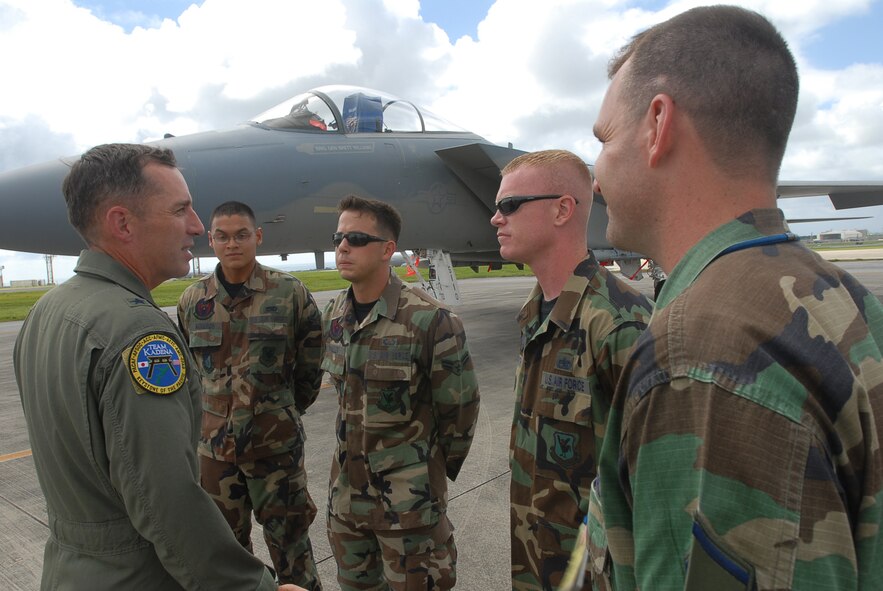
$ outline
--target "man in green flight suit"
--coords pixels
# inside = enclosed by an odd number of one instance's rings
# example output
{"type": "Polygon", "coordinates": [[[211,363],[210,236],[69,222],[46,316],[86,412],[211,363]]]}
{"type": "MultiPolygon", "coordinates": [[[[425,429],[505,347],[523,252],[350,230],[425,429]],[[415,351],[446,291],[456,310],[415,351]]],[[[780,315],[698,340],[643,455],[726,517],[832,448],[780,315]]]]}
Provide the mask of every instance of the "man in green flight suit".
{"type": "Polygon", "coordinates": [[[338,580],[343,591],[387,589],[398,591],[451,589],[455,584],[457,553],[447,509],[447,478],[455,479],[470,449],[479,409],[479,393],[463,327],[457,316],[422,290],[403,283],[389,266],[402,225],[398,212],[387,203],[347,196],[337,205],[340,215],[334,241],[337,269],[352,285],[327,304],[323,316],[325,351],[322,367],[329,375],[338,393],[337,445],[332,462],[328,510],[328,535],[338,567],[338,580]]]}
{"type": "Polygon", "coordinates": [[[14,345],[14,366],[39,480],[47,505],[49,532],[43,563],[42,589],[236,589],[244,591],[277,589],[271,571],[238,544],[209,496],[199,487],[196,445],[199,433],[201,389],[192,358],[176,325],[152,300],[150,290],[169,278],[186,275],[192,256],[189,249],[204,229],[193,209],[189,191],[171,150],[142,145],[108,144],[89,149],[72,167],[62,186],[71,223],[87,243],[75,269],[76,276],[43,296],[30,312],[14,345]]]}
{"type": "Polygon", "coordinates": [[[317,510],[308,492],[304,458],[304,435],[301,416],[317,397],[321,383],[321,315],[309,291],[295,276],[258,264],[255,253],[262,240],[262,229],[257,227],[253,210],[243,202],[231,201],[217,206],[211,215],[209,241],[219,261],[214,272],[187,288],[178,303],[178,320],[201,374],[204,389],[202,430],[199,447],[201,485],[215,501],[240,543],[251,551],[252,511],[263,528],[264,537],[279,581],[295,583],[313,591],[321,589],[308,532],[317,510]]]}

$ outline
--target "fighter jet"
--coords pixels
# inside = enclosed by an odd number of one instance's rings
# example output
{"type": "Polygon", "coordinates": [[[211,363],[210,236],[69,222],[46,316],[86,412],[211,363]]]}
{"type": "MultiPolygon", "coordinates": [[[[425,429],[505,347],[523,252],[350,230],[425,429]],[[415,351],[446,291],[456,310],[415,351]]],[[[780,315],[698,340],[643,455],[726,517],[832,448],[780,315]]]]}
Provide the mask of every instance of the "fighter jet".
{"type": "MultiPolygon", "coordinates": [[[[336,226],[336,203],[349,192],[391,203],[400,211],[405,221],[400,247],[407,250],[432,248],[447,251],[456,263],[500,262],[495,230],[489,223],[498,186],[500,168],[523,151],[497,146],[401,98],[367,88],[336,85],[317,88],[296,96],[231,129],[163,139],[148,143],[172,149],[193,196],[194,206],[201,219],[207,220],[215,205],[234,199],[250,203],[264,231],[261,255],[317,252],[317,263],[331,249],[331,236],[336,226]]],[[[30,252],[74,255],[85,246],[69,224],[60,187],[76,155],[0,174],[0,200],[5,214],[0,221],[0,248],[30,252]]],[[[193,253],[202,256],[213,255],[204,236],[198,241],[193,253]]]]}
{"type": "MultiPolygon", "coordinates": [[[[495,229],[489,223],[499,185],[501,168],[524,151],[496,145],[404,99],[363,87],[336,85],[319,87],[294,97],[233,128],[178,137],[170,136],[150,143],[173,150],[193,196],[195,210],[206,221],[215,206],[230,199],[250,203],[265,231],[261,255],[315,252],[317,268],[322,268],[336,223],[336,203],[349,192],[392,203],[406,220],[399,245],[404,250],[429,249],[447,254],[454,265],[497,265],[501,263],[495,229]]],[[[0,200],[4,213],[0,220],[0,249],[51,254],[77,254],[85,245],[69,224],[61,191],[62,180],[78,156],[72,156],[0,174],[0,200]]],[[[640,267],[641,255],[617,251],[606,240],[607,211],[601,195],[596,195],[588,231],[589,244],[600,261],[617,261],[627,277],[640,267]]],[[[883,185],[801,183],[783,187],[782,196],[830,194],[836,206],[847,206],[852,193],[861,198],[861,205],[883,203],[883,185]]],[[[199,257],[213,254],[204,235],[193,250],[199,257]]]]}

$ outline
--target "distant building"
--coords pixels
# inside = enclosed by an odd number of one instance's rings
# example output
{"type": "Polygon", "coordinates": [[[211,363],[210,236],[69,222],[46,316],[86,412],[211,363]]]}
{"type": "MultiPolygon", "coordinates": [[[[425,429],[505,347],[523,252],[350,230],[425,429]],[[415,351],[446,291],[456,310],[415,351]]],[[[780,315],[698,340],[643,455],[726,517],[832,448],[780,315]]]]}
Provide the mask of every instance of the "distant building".
{"type": "Polygon", "coordinates": [[[10,281],[10,287],[14,288],[29,287],[38,287],[46,285],[46,283],[44,280],[30,279],[25,280],[14,280],[10,281]]]}
{"type": "Polygon", "coordinates": [[[868,230],[828,230],[830,231],[819,232],[815,239],[816,242],[832,242],[836,241],[843,242],[857,242],[865,240],[868,234],[868,230]]]}

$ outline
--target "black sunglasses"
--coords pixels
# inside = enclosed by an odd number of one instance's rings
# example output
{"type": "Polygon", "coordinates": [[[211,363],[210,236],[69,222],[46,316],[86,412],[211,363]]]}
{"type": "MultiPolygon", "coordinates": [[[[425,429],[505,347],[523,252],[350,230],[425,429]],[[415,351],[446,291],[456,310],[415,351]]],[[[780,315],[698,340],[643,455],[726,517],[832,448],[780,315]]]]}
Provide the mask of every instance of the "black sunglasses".
{"type": "Polygon", "coordinates": [[[514,196],[506,197],[495,203],[496,210],[505,216],[510,215],[519,209],[522,204],[531,201],[557,199],[563,196],[559,194],[548,194],[544,195],[514,196]]]}
{"type": "Polygon", "coordinates": [[[345,238],[351,247],[361,247],[366,245],[371,242],[384,242],[388,241],[387,239],[361,232],[349,232],[345,233],[341,232],[335,232],[332,236],[332,242],[335,248],[340,246],[345,238]]]}

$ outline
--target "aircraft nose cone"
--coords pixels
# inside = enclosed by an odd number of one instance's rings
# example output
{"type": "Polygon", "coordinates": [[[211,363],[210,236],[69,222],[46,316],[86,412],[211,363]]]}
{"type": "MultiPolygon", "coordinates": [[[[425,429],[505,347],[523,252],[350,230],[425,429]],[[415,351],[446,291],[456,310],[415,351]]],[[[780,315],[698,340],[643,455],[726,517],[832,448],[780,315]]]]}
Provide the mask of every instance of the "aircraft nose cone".
{"type": "Polygon", "coordinates": [[[66,204],[61,189],[63,179],[69,171],[69,166],[62,159],[43,163],[10,171],[0,174],[0,249],[60,255],[76,255],[85,245],[68,221],[66,204]]]}

